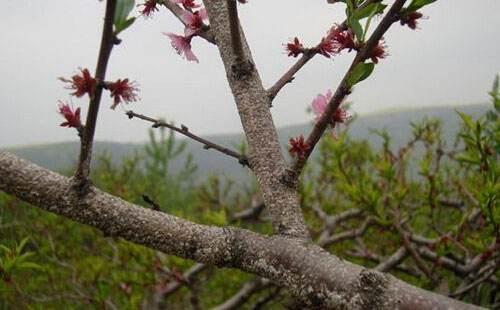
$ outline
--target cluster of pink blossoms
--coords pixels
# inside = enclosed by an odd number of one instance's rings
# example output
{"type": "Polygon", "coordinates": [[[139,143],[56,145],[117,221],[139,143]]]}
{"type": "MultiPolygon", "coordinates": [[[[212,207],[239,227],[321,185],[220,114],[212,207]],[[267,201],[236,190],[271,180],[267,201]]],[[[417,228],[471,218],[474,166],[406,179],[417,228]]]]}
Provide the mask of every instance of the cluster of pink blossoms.
{"type": "MultiPolygon", "coordinates": [[[[102,82],[102,87],[110,91],[110,96],[113,100],[112,109],[122,102],[128,103],[137,101],[138,99],[137,93],[138,89],[135,82],[130,82],[129,79],[119,79],[114,82],[102,82]]],[[[61,77],[60,80],[68,84],[66,88],[74,91],[70,95],[81,97],[87,94],[91,98],[99,81],[92,77],[88,69],[85,68],[80,70],[80,74],[75,74],[69,79],[61,77]]],[[[59,100],[58,112],[65,118],[65,122],[61,123],[60,126],[71,127],[79,129],[83,127],[80,116],[80,108],[73,110],[68,103],[65,103],[59,100]]]]}
{"type": "MultiPolygon", "coordinates": [[[[328,58],[341,53],[341,51],[346,50],[349,52],[353,50],[359,51],[359,45],[355,40],[355,36],[352,30],[335,24],[328,32],[326,37],[322,38],[321,42],[315,47],[311,49],[311,50],[328,58]]],[[[296,36],[293,40],[285,45],[285,49],[289,56],[296,57],[306,51],[302,44],[296,36]]],[[[374,63],[378,63],[378,60],[387,56],[385,49],[385,45],[382,39],[371,52],[369,57],[374,63]]]]}
{"type": "MultiPolygon", "coordinates": [[[[360,48],[360,44],[356,41],[354,32],[349,28],[344,27],[340,25],[334,25],[327,33],[327,34],[318,45],[310,50],[329,58],[340,53],[343,50],[351,51],[354,50],[358,51],[360,48]]],[[[284,45],[286,52],[288,56],[296,57],[306,52],[306,49],[296,36],[292,41],[284,45]]],[[[407,12],[401,15],[400,20],[401,25],[405,25],[414,30],[417,28],[417,20],[422,18],[424,16],[419,12],[413,11],[415,12],[407,12]]],[[[382,39],[370,52],[368,57],[375,63],[389,55],[385,52],[386,46],[382,39]]]]}

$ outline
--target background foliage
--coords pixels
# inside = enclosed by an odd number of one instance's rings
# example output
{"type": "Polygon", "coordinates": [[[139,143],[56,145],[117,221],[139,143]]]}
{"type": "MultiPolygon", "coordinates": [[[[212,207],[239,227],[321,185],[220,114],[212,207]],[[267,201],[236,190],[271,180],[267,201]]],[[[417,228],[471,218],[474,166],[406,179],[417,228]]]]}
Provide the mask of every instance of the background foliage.
{"type": "MultiPolygon", "coordinates": [[[[458,112],[462,125],[454,141],[443,140],[441,122],[436,119],[426,119],[412,124],[413,138],[400,148],[393,147],[388,132],[374,132],[370,139],[382,139],[382,147],[376,149],[366,140],[350,138],[349,129],[324,137],[319,154],[304,176],[301,185],[302,205],[315,240],[337,255],[368,267],[375,267],[402,247],[408,251],[407,258],[390,272],[416,285],[484,306],[499,307],[500,217],[499,201],[500,96],[497,78],[491,94],[493,108],[477,120],[458,112]]],[[[238,271],[205,267],[193,277],[187,278],[182,273],[193,266],[192,262],[170,256],[118,239],[103,236],[99,231],[39,210],[0,192],[0,308],[114,308],[125,309],[169,307],[175,309],[206,308],[218,305],[234,294],[251,276],[238,271]],[[183,284],[175,293],[166,292],[166,287],[176,283],[183,284]]],[[[149,145],[117,166],[107,155],[101,158],[92,178],[95,184],[102,189],[137,204],[204,223],[221,226],[237,225],[266,233],[271,233],[255,184],[251,182],[244,186],[214,175],[201,184],[196,178],[196,167],[190,155],[185,153],[185,143],[177,141],[170,131],[150,131],[149,145]],[[172,161],[183,157],[182,169],[171,170],[172,161]],[[249,208],[255,211],[251,216],[241,216],[240,212],[249,208]]],[[[271,285],[261,290],[250,299],[245,308],[282,308],[290,299],[285,292],[271,285]]]]}

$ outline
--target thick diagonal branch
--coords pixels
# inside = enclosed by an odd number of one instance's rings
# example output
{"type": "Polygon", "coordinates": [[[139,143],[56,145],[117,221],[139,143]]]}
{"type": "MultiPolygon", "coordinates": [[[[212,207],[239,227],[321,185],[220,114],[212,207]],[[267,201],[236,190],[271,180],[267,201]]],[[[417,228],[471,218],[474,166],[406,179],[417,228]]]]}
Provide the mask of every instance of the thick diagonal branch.
{"type": "Polygon", "coordinates": [[[368,270],[339,259],[315,245],[298,240],[279,236],[269,237],[238,228],[223,228],[196,224],[164,213],[137,206],[90,186],[86,196],[79,195],[72,184],[73,180],[47,170],[7,152],[0,150],[0,190],[48,211],[99,229],[109,236],[121,237],[132,242],[144,245],[156,250],[205,263],[220,266],[236,268],[268,279],[279,285],[287,288],[296,296],[307,301],[309,305],[324,309],[334,308],[353,309],[361,309],[363,305],[369,305],[376,309],[474,309],[474,307],[455,300],[413,287],[391,276],[368,270]]]}

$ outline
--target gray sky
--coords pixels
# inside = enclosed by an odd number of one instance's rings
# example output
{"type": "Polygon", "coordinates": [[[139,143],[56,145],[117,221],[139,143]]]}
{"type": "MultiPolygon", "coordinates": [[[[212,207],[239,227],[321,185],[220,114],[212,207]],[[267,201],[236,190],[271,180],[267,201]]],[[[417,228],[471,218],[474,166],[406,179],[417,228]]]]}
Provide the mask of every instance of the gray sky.
{"type": "MultiPolygon", "coordinates": [[[[86,113],[87,99],[72,98],[57,77],[77,74],[77,67],[87,67],[94,72],[105,4],[94,0],[2,1],[0,41],[0,147],[72,140],[76,139],[75,131],[57,126],[63,119],[56,113],[58,100],[71,101],[86,113]]],[[[419,30],[413,32],[406,27],[395,26],[385,36],[390,56],[378,65],[372,77],[358,86],[351,97],[353,111],[363,114],[384,110],[436,105],[450,105],[484,102],[488,100],[487,92],[495,75],[500,72],[499,0],[440,0],[422,11],[429,19],[421,21],[419,30]]],[[[241,127],[216,48],[200,39],[193,40],[193,50],[200,60],[199,64],[186,62],[173,51],[168,40],[161,32],[181,33],[184,27],[167,11],[163,9],[151,19],[140,19],[121,36],[123,43],[114,49],[107,74],[109,80],[127,77],[139,82],[141,101],[126,107],[151,116],[158,116],[187,125],[192,131],[203,134],[239,132],[241,127]]],[[[308,46],[316,44],[334,22],[342,22],[343,5],[327,5],[325,0],[251,0],[249,4],[240,7],[240,15],[259,70],[266,87],[272,85],[295,61],[283,53],[282,44],[297,35],[308,46]]],[[[284,88],[275,100],[273,114],[277,125],[282,126],[310,121],[314,118],[305,111],[315,95],[335,88],[353,57],[352,53],[336,57],[334,61],[318,56],[299,73],[294,83],[284,88]]],[[[123,109],[110,110],[111,100],[105,94],[95,137],[99,140],[133,142],[146,140],[147,124],[137,120],[130,121],[122,114],[123,109]]]]}

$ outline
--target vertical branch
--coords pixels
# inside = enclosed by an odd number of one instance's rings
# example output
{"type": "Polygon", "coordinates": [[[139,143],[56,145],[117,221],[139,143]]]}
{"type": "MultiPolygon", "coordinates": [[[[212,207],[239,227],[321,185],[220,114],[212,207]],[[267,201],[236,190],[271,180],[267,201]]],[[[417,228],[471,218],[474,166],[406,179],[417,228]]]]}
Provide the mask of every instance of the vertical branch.
{"type": "Polygon", "coordinates": [[[217,46],[226,70],[226,76],[234,98],[249,147],[249,164],[256,177],[262,192],[264,203],[272,219],[274,231],[282,235],[306,239],[310,238],[297,195],[296,184],[281,178],[287,166],[281,148],[276,130],[269,107],[270,99],[262,84],[258,71],[253,64],[252,56],[241,27],[237,27],[240,44],[243,55],[242,61],[238,61],[238,57],[233,51],[233,35],[235,31],[230,27],[228,2],[215,0],[204,0],[210,22],[211,29],[216,35],[217,46]]]}
{"type": "Polygon", "coordinates": [[[103,86],[102,83],[104,80],[108,62],[113,46],[115,43],[115,36],[113,32],[113,24],[116,7],[116,0],[107,0],[103,29],[95,76],[97,83],[96,87],[90,97],[89,107],[86,120],[85,126],[81,140],[81,146],[78,167],[75,176],[82,186],[87,181],[90,171],[91,154],[99,107],[102,95],[103,86]]]}
{"type": "Polygon", "coordinates": [[[231,37],[231,41],[233,52],[236,57],[236,61],[240,62],[244,60],[244,55],[241,38],[240,33],[240,29],[238,13],[236,0],[227,0],[228,12],[229,21],[231,37]]]}

